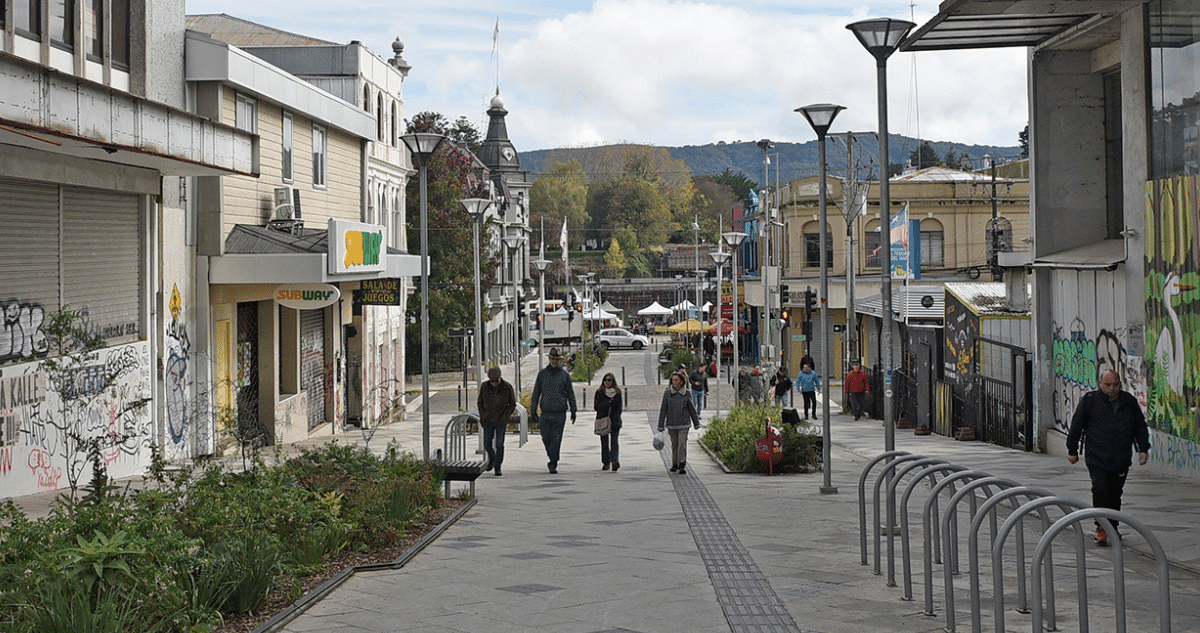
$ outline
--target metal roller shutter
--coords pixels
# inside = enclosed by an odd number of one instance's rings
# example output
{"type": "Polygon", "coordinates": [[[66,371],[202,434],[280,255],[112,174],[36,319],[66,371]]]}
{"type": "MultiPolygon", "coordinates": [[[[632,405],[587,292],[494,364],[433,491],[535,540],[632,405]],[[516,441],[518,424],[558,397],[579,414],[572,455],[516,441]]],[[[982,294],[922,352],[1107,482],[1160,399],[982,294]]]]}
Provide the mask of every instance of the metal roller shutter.
{"type": "Polygon", "coordinates": [[[64,204],[62,249],[64,302],[72,307],[86,310],[85,327],[94,333],[101,335],[109,345],[137,341],[140,337],[140,298],[142,294],[139,199],[137,195],[90,189],[63,187],[64,204]]]}
{"type": "Polygon", "coordinates": [[[40,334],[46,315],[57,311],[59,304],[59,199],[57,186],[0,178],[0,264],[0,342],[0,363],[21,361],[46,350],[44,337],[40,334]]]}
{"type": "Polygon", "coordinates": [[[300,310],[301,383],[308,396],[308,430],[313,430],[325,422],[326,416],[325,345],[325,310],[300,310]]]}

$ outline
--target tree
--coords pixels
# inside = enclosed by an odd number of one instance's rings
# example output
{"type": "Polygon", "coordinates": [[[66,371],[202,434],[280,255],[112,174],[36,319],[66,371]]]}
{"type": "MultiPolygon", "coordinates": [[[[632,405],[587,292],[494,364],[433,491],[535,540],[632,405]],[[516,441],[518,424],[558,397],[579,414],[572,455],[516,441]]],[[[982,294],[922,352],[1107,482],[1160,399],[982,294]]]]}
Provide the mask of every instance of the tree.
{"type": "Polygon", "coordinates": [[[613,241],[621,243],[626,266],[624,276],[642,278],[654,276],[658,268],[656,251],[644,250],[640,247],[637,233],[629,228],[619,228],[613,230],[613,241]],[[654,253],[655,257],[651,258],[649,253],[654,253]]]}
{"type": "Polygon", "coordinates": [[[922,141],[918,148],[910,152],[909,158],[909,162],[913,168],[918,169],[935,166],[942,164],[942,159],[928,141],[922,141]]]}
{"type": "Polygon", "coordinates": [[[732,171],[728,166],[722,173],[716,176],[712,177],[712,180],[727,187],[734,194],[735,200],[744,200],[749,199],[751,191],[757,190],[758,185],[755,181],[751,180],[744,174],[732,171]]]}
{"type": "Polygon", "coordinates": [[[613,238],[605,255],[605,276],[609,278],[621,278],[625,276],[627,264],[618,239],[613,238]]]}
{"type": "Polygon", "coordinates": [[[973,167],[971,159],[967,153],[962,151],[957,151],[953,149],[948,149],[944,158],[943,163],[946,167],[962,171],[970,171],[973,167]]]}
{"type": "MultiPolygon", "coordinates": [[[[458,346],[448,335],[448,328],[474,325],[474,257],[471,249],[462,246],[473,244],[472,221],[458,201],[473,196],[487,197],[484,183],[471,184],[475,164],[473,155],[451,143],[443,143],[427,164],[427,211],[429,262],[430,365],[439,369],[460,366],[458,346]]],[[[446,118],[439,113],[423,112],[413,116],[406,132],[434,132],[446,134],[450,129],[446,118]]],[[[410,226],[416,226],[416,216],[419,211],[419,182],[406,188],[406,205],[410,226]]],[[[494,282],[495,265],[481,264],[482,290],[486,293],[494,282]]],[[[420,349],[420,327],[406,329],[408,350],[420,349]]],[[[420,230],[408,230],[408,252],[420,254],[420,230]]],[[[408,302],[410,323],[420,319],[420,300],[408,302]]],[[[406,359],[411,369],[419,366],[420,354],[407,354],[406,359]]]]}
{"type": "Polygon", "coordinates": [[[535,179],[530,191],[530,225],[535,230],[540,230],[544,218],[551,240],[542,235],[542,242],[556,248],[563,220],[566,219],[569,230],[573,229],[577,231],[588,226],[589,220],[586,209],[588,191],[587,177],[577,159],[564,163],[556,163],[548,172],[544,172],[535,179]]]}
{"type": "Polygon", "coordinates": [[[465,116],[460,116],[455,121],[453,125],[447,130],[446,135],[456,143],[465,145],[471,154],[477,155],[482,144],[483,136],[478,128],[465,116]]]}
{"type": "Polygon", "coordinates": [[[718,181],[714,176],[703,176],[694,179],[694,186],[696,193],[693,199],[693,217],[697,219],[700,229],[700,240],[716,243],[720,241],[720,234],[728,225],[723,221],[727,216],[732,218],[732,210],[737,201],[737,197],[728,185],[718,181]]]}
{"type": "Polygon", "coordinates": [[[1021,149],[1021,158],[1029,158],[1029,125],[1027,123],[1023,130],[1018,133],[1018,138],[1021,149]]]}
{"type": "Polygon", "coordinates": [[[658,188],[649,181],[630,178],[617,178],[594,183],[589,188],[587,207],[593,230],[600,229],[614,230],[622,228],[628,228],[638,233],[640,242],[654,244],[665,243],[671,224],[671,213],[667,202],[658,188]]]}

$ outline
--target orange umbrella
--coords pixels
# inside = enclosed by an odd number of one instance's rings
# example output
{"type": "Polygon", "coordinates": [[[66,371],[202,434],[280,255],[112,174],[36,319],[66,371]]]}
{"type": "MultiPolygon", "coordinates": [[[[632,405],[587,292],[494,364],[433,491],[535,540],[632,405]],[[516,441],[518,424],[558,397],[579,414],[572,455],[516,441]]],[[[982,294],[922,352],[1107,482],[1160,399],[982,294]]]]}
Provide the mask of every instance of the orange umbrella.
{"type": "MultiPolygon", "coordinates": [[[[733,333],[733,322],[727,319],[723,319],[718,322],[705,325],[705,331],[711,333],[717,331],[719,326],[719,334],[724,335],[728,335],[733,333]]],[[[743,327],[738,329],[744,331],[743,327]]]]}

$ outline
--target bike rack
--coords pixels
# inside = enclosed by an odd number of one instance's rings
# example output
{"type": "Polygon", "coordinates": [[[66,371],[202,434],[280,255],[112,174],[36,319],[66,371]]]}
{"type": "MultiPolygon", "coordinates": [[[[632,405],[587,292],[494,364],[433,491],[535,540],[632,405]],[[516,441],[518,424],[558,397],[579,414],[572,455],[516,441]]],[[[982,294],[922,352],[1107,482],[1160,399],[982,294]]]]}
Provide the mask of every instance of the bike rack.
{"type": "MultiPolygon", "coordinates": [[[[982,627],[981,618],[978,540],[984,516],[991,517],[993,551],[998,538],[995,522],[998,506],[1006,500],[1010,500],[1014,514],[1020,510],[1014,497],[1025,496],[1033,499],[1050,497],[1054,497],[1053,493],[1044,489],[1026,486],[1019,486],[998,492],[984,502],[972,519],[968,541],[971,613],[972,611],[972,632],[980,633],[982,627]]],[[[1024,523],[1019,521],[1016,524],[1017,533],[1017,561],[1026,560],[1025,552],[1024,523]]],[[[1023,561],[1017,568],[1017,584],[1023,589],[1025,582],[1025,569],[1023,561]]],[[[1043,520],[1043,530],[1050,524],[1044,507],[1039,507],[1040,513],[1043,520]]],[[[993,556],[993,566],[997,559],[993,556]]],[[[1050,587],[1051,595],[1054,590],[1050,587]]]]}
{"type": "MultiPolygon", "coordinates": [[[[1090,507],[1076,500],[1054,496],[1048,496],[1029,501],[1013,512],[1003,524],[993,543],[993,573],[994,615],[997,631],[1002,632],[1004,624],[1004,603],[1002,565],[1002,547],[1013,527],[1023,521],[1024,516],[1037,509],[1043,520],[1043,535],[1050,528],[1049,518],[1044,508],[1048,506],[1057,506],[1066,514],[1070,514],[1068,508],[1085,509],[1090,507]]],[[[1045,580],[1047,588],[1046,601],[1048,616],[1047,630],[1057,630],[1052,571],[1050,567],[1052,563],[1051,552],[1047,550],[1047,566],[1045,574],[1045,580]]],[[[1021,613],[1030,613],[1024,583],[1018,585],[1018,606],[1016,610],[1021,613]]],[[[1083,551],[1084,543],[1082,531],[1077,531],[1077,565],[1083,565],[1079,555],[1083,551]]],[[[1025,561],[1021,559],[1019,574],[1023,573],[1025,561]]]]}
{"type": "Polygon", "coordinates": [[[942,564],[940,549],[934,549],[932,541],[932,532],[936,531],[936,527],[940,522],[936,515],[936,501],[942,490],[948,487],[954,492],[953,484],[960,480],[971,478],[979,479],[993,476],[985,471],[967,470],[954,473],[945,477],[932,488],[925,502],[922,515],[925,541],[924,554],[925,608],[924,615],[931,616],[935,615],[933,604],[933,571],[932,566],[934,562],[942,564]]]}
{"type": "MultiPolygon", "coordinates": [[[[905,475],[918,468],[929,465],[948,467],[953,465],[940,458],[930,457],[924,457],[910,462],[898,469],[888,485],[887,498],[893,501],[896,497],[896,488],[905,475]]],[[[897,586],[895,579],[895,561],[894,530],[888,530],[887,546],[888,562],[888,575],[887,586],[892,587],[897,586]]],[[[908,523],[906,505],[908,490],[917,479],[913,479],[910,483],[901,499],[900,513],[901,531],[903,549],[906,556],[908,552],[906,528],[908,523]]]]}
{"type": "Polygon", "coordinates": [[[890,543],[895,527],[895,505],[894,488],[889,488],[888,507],[886,515],[886,528],[881,527],[880,518],[880,488],[886,477],[890,481],[895,478],[893,471],[903,463],[918,460],[929,459],[921,455],[910,454],[897,457],[884,465],[875,481],[873,492],[873,520],[875,528],[874,533],[874,575],[881,575],[881,546],[880,531],[887,529],[890,543]]]}
{"type": "MultiPolygon", "coordinates": [[[[859,478],[858,489],[860,533],[860,543],[861,565],[869,565],[866,530],[866,507],[865,484],[869,471],[877,464],[886,459],[910,454],[905,451],[887,451],[875,457],[866,464],[859,478]]],[[[876,523],[879,520],[876,515],[876,523]]]]}
{"type": "MultiPolygon", "coordinates": [[[[946,623],[944,630],[950,633],[955,632],[955,616],[953,575],[957,575],[957,505],[965,496],[970,498],[970,515],[973,519],[979,515],[977,498],[973,492],[978,488],[984,488],[989,497],[993,496],[989,489],[993,486],[1018,487],[1018,483],[1010,479],[999,477],[985,477],[968,483],[952,496],[942,517],[943,531],[947,536],[943,543],[945,563],[943,565],[944,579],[946,623]]],[[[995,514],[992,515],[993,539],[996,532],[995,514]]]]}
{"type": "MultiPolygon", "coordinates": [[[[901,497],[900,505],[901,511],[902,557],[904,581],[904,592],[902,599],[908,601],[913,601],[912,588],[910,533],[907,506],[912,493],[916,489],[916,485],[924,478],[940,472],[947,476],[952,472],[963,472],[966,468],[955,464],[944,463],[930,466],[917,473],[909,483],[901,497]]],[[[931,536],[935,549],[940,547],[940,538],[936,519],[933,525],[934,529],[931,536]]],[[[936,494],[932,507],[933,515],[937,515],[936,494]]],[[[936,484],[931,476],[931,488],[936,484]]]]}
{"type": "MultiPolygon", "coordinates": [[[[1107,531],[1115,535],[1110,519],[1115,519],[1131,527],[1144,538],[1153,551],[1156,561],[1159,584],[1158,599],[1161,633],[1171,633],[1170,606],[1170,592],[1168,563],[1164,550],[1151,530],[1128,514],[1104,508],[1090,508],[1075,511],[1055,522],[1039,541],[1032,560],[1033,601],[1032,632],[1040,633],[1042,629],[1042,588],[1038,573],[1054,538],[1068,527],[1089,519],[1098,519],[1107,531]]],[[[1126,633],[1126,623],[1123,547],[1118,537],[1112,544],[1114,583],[1115,621],[1117,633],[1126,633]]],[[[1080,631],[1087,631],[1087,598],[1086,565],[1078,565],[1078,591],[1080,631]]],[[[1077,543],[1077,556],[1081,559],[1087,558],[1082,543],[1077,543]]],[[[1076,528],[1079,535],[1082,541],[1082,529],[1076,528]]]]}

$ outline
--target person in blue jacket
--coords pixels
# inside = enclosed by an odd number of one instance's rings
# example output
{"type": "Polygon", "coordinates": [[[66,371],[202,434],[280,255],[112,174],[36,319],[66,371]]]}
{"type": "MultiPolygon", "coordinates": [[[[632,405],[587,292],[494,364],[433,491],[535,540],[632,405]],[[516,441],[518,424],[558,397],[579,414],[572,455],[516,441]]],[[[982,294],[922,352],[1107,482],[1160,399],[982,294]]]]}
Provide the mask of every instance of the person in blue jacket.
{"type": "Polygon", "coordinates": [[[804,412],[804,419],[809,419],[809,412],[811,404],[812,418],[816,420],[817,414],[817,408],[816,391],[821,388],[820,377],[809,364],[804,364],[801,371],[795,379],[796,389],[802,393],[804,412]]]}

